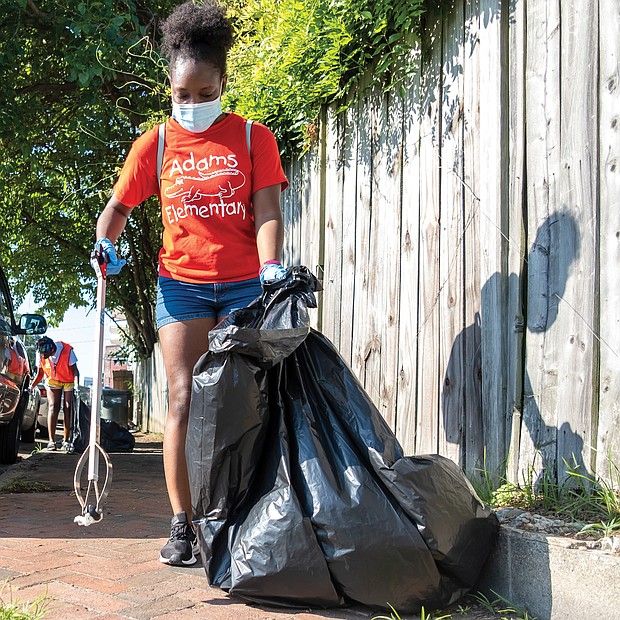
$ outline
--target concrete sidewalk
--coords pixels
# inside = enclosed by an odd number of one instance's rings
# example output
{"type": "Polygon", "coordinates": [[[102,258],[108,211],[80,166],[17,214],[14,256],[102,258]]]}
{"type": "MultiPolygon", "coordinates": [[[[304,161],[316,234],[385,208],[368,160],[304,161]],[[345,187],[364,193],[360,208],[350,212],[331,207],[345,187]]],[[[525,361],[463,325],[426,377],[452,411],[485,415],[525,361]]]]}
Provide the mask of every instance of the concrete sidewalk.
{"type": "MultiPolygon", "coordinates": [[[[79,527],[72,519],[81,512],[73,490],[73,475],[78,456],[57,452],[40,452],[11,467],[0,476],[0,489],[11,483],[31,488],[31,492],[0,494],[0,586],[6,581],[0,600],[33,601],[42,596],[49,597],[49,611],[45,619],[164,619],[253,620],[368,619],[381,614],[364,607],[328,610],[293,610],[252,605],[234,599],[218,588],[210,587],[200,562],[192,568],[176,568],[163,565],[158,560],[160,547],[166,542],[171,514],[164,483],[161,443],[139,435],[135,450],[131,453],[114,453],[110,455],[115,470],[104,521],[89,527],[79,527]]],[[[457,614],[460,620],[493,618],[497,616],[457,614]]]]}

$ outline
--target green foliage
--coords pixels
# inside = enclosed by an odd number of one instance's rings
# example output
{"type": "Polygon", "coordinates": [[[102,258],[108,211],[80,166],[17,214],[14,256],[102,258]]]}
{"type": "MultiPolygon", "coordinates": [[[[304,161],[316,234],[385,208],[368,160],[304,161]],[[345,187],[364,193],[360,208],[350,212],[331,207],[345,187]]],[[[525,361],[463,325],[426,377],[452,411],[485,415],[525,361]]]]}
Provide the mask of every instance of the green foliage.
{"type": "Polygon", "coordinates": [[[525,610],[515,605],[491,589],[492,594],[498,597],[492,600],[482,593],[473,594],[472,598],[477,601],[482,608],[492,613],[500,616],[501,620],[536,620],[536,617],[531,615],[525,610]]]}
{"type": "MultiPolygon", "coordinates": [[[[89,261],[97,218],[107,200],[128,149],[140,132],[167,117],[170,107],[165,64],[157,54],[160,22],[178,4],[178,0],[0,0],[0,147],[4,153],[0,166],[0,261],[12,283],[18,306],[29,292],[52,326],[59,323],[69,306],[94,305],[95,279],[89,261]]],[[[228,0],[228,9],[237,31],[237,43],[230,57],[227,103],[233,109],[274,129],[283,150],[291,154],[309,143],[323,102],[343,102],[369,66],[376,80],[390,88],[398,78],[393,71],[408,54],[425,3],[420,0],[228,0]]],[[[161,216],[155,199],[135,209],[118,244],[119,254],[128,260],[128,267],[108,282],[106,305],[111,314],[122,313],[127,319],[126,345],[139,356],[149,356],[156,339],[153,312],[156,282],[157,253],[161,242],[161,216]]]]}
{"type": "Polygon", "coordinates": [[[424,0],[232,0],[229,4],[229,12],[237,29],[237,44],[232,50],[229,69],[230,79],[227,100],[230,106],[243,115],[266,123],[275,133],[284,152],[291,153],[306,146],[313,135],[321,104],[335,101],[344,102],[348,93],[369,67],[373,67],[373,78],[391,88],[394,84],[394,68],[402,65],[411,48],[425,4],[424,0]]]}
{"type": "Polygon", "coordinates": [[[0,589],[0,620],[40,620],[49,612],[49,605],[51,598],[44,596],[39,597],[33,601],[24,603],[12,601],[12,593],[6,580],[0,589]],[[6,600],[5,590],[8,585],[9,591],[9,600],[6,600]]]}
{"type": "Polygon", "coordinates": [[[581,532],[596,532],[600,534],[605,537],[611,537],[616,535],[620,533],[620,519],[613,518],[609,521],[602,521],[598,523],[588,524],[582,528],[581,532]]]}
{"type": "MultiPolygon", "coordinates": [[[[420,620],[449,620],[453,616],[450,614],[444,614],[440,611],[436,612],[442,615],[435,615],[435,613],[428,612],[427,613],[423,605],[420,612],[420,620]]],[[[390,616],[386,616],[382,615],[378,616],[373,616],[371,620],[402,620],[400,616],[393,606],[388,604],[391,610],[390,616]]]]}
{"type": "Polygon", "coordinates": [[[397,611],[396,611],[392,605],[388,604],[391,610],[390,616],[386,616],[382,615],[378,616],[373,616],[371,620],[401,620],[400,616],[397,611]]]}
{"type": "Polygon", "coordinates": [[[476,475],[471,477],[471,482],[482,501],[494,509],[509,506],[546,515],[556,515],[583,522],[590,523],[582,530],[590,533],[616,531],[620,526],[620,468],[608,457],[608,470],[606,479],[583,472],[575,460],[573,463],[564,462],[568,478],[562,483],[557,483],[547,471],[536,472],[532,467],[519,485],[491,473],[484,467],[476,471],[476,475]]]}
{"type": "Polygon", "coordinates": [[[26,480],[25,478],[14,478],[5,483],[0,486],[0,494],[19,493],[36,493],[47,492],[51,490],[50,486],[44,483],[26,480]]]}
{"type": "MultiPolygon", "coordinates": [[[[0,260],[13,284],[17,306],[30,290],[51,325],[57,324],[71,305],[80,306],[94,301],[95,280],[88,258],[95,239],[95,222],[108,197],[124,156],[143,123],[165,114],[161,108],[167,104],[164,67],[153,50],[160,10],[166,15],[176,2],[142,2],[138,0],[110,0],[17,2],[0,0],[0,93],[4,104],[0,109],[0,146],[4,154],[0,167],[0,260]]],[[[119,246],[131,267],[109,281],[107,308],[128,315],[130,340],[137,352],[147,356],[156,340],[151,308],[154,296],[156,256],[161,234],[160,212],[154,202],[136,209],[119,246]]]]}
{"type": "MultiPolygon", "coordinates": [[[[515,605],[505,598],[491,590],[491,592],[495,597],[492,601],[484,594],[480,592],[469,595],[469,599],[473,601],[475,605],[474,615],[478,616],[477,611],[485,611],[500,620],[537,620],[534,616],[529,615],[528,611],[515,605]]],[[[472,611],[472,605],[458,605],[455,610],[451,613],[444,610],[438,610],[431,612],[426,612],[425,607],[421,607],[419,620],[449,620],[458,617],[454,614],[466,615],[470,615],[472,611]]],[[[401,620],[401,615],[390,605],[391,612],[389,616],[381,615],[377,616],[373,616],[371,620],[401,620]]]]}

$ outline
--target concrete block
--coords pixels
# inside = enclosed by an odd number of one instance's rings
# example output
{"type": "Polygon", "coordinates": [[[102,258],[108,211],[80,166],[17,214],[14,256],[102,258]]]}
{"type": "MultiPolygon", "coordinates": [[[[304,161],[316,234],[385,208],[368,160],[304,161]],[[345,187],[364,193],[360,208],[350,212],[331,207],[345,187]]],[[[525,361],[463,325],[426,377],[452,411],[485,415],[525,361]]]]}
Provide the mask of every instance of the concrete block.
{"type": "Polygon", "coordinates": [[[527,532],[502,526],[497,543],[483,571],[478,587],[491,600],[495,598],[493,591],[540,620],[566,620],[574,618],[596,618],[600,620],[617,620],[620,616],[620,557],[594,550],[574,547],[574,540],[527,532]]]}

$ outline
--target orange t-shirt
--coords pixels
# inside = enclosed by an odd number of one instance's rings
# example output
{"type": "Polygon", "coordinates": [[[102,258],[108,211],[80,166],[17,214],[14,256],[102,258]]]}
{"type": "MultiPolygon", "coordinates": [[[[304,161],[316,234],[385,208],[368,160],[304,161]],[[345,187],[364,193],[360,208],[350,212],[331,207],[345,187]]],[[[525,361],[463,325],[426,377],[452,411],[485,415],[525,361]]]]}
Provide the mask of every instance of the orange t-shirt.
{"type": "Polygon", "coordinates": [[[256,277],[260,266],[256,242],[252,204],[252,194],[263,188],[278,184],[284,189],[288,186],[273,133],[261,123],[253,123],[251,131],[251,154],[247,149],[246,120],[230,112],[225,119],[199,134],[187,131],[171,118],[166,123],[165,146],[161,177],[161,194],[156,172],[158,128],[153,128],[135,140],[114,189],[115,197],[127,207],[133,208],[152,195],[159,195],[162,211],[163,231],[163,246],[159,255],[159,274],[178,280],[194,283],[233,282],[256,277]]]}

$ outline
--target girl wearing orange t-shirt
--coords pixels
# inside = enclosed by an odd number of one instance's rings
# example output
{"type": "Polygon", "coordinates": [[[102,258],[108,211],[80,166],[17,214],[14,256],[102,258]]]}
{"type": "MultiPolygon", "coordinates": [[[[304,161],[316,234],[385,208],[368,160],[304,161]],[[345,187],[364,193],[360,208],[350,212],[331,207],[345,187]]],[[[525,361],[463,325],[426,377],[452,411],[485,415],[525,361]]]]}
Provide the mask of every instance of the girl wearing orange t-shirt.
{"type": "Polygon", "coordinates": [[[231,26],[222,8],[211,0],[198,7],[190,1],[177,7],[161,27],[164,35],[162,51],[168,59],[173,106],[171,118],[166,121],[163,154],[158,157],[158,146],[162,141],[157,126],[135,140],[109,201],[97,221],[97,249],[102,248],[106,256],[108,276],[119,272],[126,261],[117,258],[113,244],[121,233],[133,208],[154,194],[159,196],[164,227],[163,242],[159,255],[159,273],[156,312],[158,332],[168,381],[168,412],[164,435],[164,468],[168,494],[173,514],[170,538],[159,554],[162,562],[175,565],[193,565],[197,548],[191,520],[191,498],[185,454],[193,366],[208,349],[208,332],[232,311],[246,306],[261,294],[261,284],[283,278],[287,272],[279,262],[284,237],[279,194],[288,186],[274,136],[263,124],[249,124],[236,114],[222,112],[220,99],[227,83],[226,58],[233,41],[231,26]]]}

